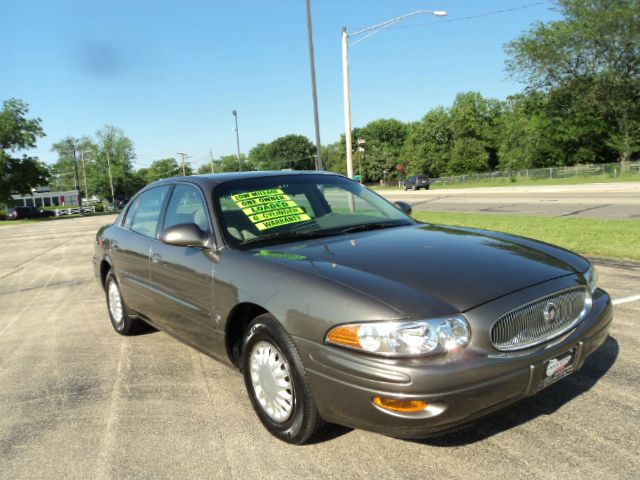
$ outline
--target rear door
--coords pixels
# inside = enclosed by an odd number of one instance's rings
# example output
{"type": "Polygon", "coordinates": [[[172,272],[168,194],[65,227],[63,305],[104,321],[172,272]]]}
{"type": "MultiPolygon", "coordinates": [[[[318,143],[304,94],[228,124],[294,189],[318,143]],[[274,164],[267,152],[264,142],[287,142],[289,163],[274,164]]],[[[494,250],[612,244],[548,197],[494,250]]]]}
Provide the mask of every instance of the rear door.
{"type": "Polygon", "coordinates": [[[111,257],[118,281],[126,304],[135,311],[147,315],[151,299],[149,287],[149,256],[152,244],[156,237],[162,209],[171,187],[167,185],[149,189],[137,197],[129,209],[120,228],[115,229],[110,246],[111,257]]]}
{"type": "MultiPolygon", "coordinates": [[[[213,284],[214,258],[208,250],[202,248],[168,245],[156,239],[152,244],[150,255],[150,282],[153,298],[150,319],[160,327],[192,344],[206,350],[211,348],[214,329],[212,318],[213,307],[213,284]]],[[[166,209],[162,229],[185,223],[194,223],[203,231],[212,235],[211,219],[201,191],[197,187],[187,184],[176,184],[166,209]]]]}

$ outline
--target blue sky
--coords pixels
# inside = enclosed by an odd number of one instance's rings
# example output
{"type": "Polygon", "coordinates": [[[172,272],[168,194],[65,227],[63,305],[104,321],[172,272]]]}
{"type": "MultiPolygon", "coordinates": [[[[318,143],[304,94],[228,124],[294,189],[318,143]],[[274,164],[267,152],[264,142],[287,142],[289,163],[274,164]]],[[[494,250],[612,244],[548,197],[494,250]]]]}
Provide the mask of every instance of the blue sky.
{"type": "MultiPolygon", "coordinates": [[[[235,152],[232,110],[238,110],[241,150],[246,153],[254,145],[292,132],[314,138],[304,0],[166,1],[158,0],[60,1],[0,0],[2,24],[0,31],[0,99],[21,98],[31,105],[31,114],[41,118],[47,137],[40,139],[36,153],[47,162],[56,161],[50,145],[68,135],[79,136],[93,133],[107,123],[121,128],[135,141],[138,167],[179,152],[188,152],[195,167],[206,161],[210,146],[216,156],[235,152]]],[[[472,90],[501,99],[523,88],[506,77],[503,46],[535,22],[557,18],[550,2],[521,10],[464,21],[446,21],[430,16],[417,16],[350,48],[353,126],[361,126],[374,119],[391,117],[406,121],[418,120],[435,105],[450,105],[457,93],[472,90]]],[[[340,37],[343,25],[351,31],[418,9],[447,9],[447,20],[530,4],[538,0],[312,0],[322,144],[335,142],[344,129],[340,37]]]]}

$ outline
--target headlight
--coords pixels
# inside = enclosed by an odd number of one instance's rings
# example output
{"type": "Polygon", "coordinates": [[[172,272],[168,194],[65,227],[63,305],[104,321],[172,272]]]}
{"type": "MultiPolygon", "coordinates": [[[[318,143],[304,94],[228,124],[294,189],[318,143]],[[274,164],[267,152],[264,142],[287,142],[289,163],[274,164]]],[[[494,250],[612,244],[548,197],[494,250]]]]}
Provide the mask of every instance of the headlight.
{"type": "Polygon", "coordinates": [[[592,294],[594,293],[598,286],[598,276],[597,271],[592,264],[587,271],[583,275],[592,294]]]}
{"type": "Polygon", "coordinates": [[[341,325],[330,330],[325,338],[327,343],[337,345],[378,355],[393,357],[414,356],[420,356],[459,350],[469,343],[471,331],[467,320],[461,316],[451,316],[442,318],[412,321],[388,322],[375,322],[341,325]]]}

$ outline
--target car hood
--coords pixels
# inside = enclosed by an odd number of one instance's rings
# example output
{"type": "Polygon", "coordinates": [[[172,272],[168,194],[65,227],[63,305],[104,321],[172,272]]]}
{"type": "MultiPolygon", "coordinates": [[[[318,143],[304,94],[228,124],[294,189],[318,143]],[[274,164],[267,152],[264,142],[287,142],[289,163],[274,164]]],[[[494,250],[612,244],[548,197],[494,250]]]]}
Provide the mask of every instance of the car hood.
{"type": "Polygon", "coordinates": [[[372,231],[280,245],[253,251],[253,255],[322,276],[368,295],[393,307],[407,316],[440,315],[461,312],[518,290],[556,278],[576,273],[585,261],[580,257],[560,248],[523,238],[487,231],[426,224],[372,231]]]}

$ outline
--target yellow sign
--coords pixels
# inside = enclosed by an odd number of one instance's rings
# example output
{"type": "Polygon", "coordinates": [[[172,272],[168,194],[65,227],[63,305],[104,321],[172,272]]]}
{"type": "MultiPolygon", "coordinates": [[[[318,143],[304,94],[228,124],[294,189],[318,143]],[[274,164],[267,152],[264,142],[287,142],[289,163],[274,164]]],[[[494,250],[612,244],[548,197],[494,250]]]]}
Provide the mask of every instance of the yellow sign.
{"type": "Polygon", "coordinates": [[[247,215],[254,215],[252,214],[267,212],[272,210],[277,209],[292,207],[298,207],[298,205],[295,201],[290,200],[286,201],[280,201],[262,205],[258,205],[251,207],[247,208],[243,208],[243,212],[247,215]]]}
{"type": "Polygon", "coordinates": [[[304,221],[311,220],[310,216],[306,214],[297,214],[284,217],[281,217],[255,224],[256,227],[261,231],[289,224],[296,223],[304,221]]]}
{"type": "Polygon", "coordinates": [[[250,199],[242,201],[238,201],[234,200],[236,204],[242,208],[248,207],[265,204],[278,201],[286,201],[291,199],[288,195],[281,194],[276,195],[272,195],[250,199]]]}
{"type": "Polygon", "coordinates": [[[243,212],[255,226],[260,231],[293,223],[311,220],[311,217],[293,200],[281,189],[275,188],[237,194],[231,195],[231,199],[241,208],[243,212]]]}
{"type": "Polygon", "coordinates": [[[241,201],[255,198],[260,197],[269,196],[267,195],[285,194],[281,189],[267,189],[264,190],[249,192],[233,195],[231,197],[233,201],[241,201]]]}
{"type": "Polygon", "coordinates": [[[278,217],[296,214],[303,214],[305,213],[303,209],[297,206],[292,208],[287,208],[269,211],[250,216],[250,220],[254,223],[262,222],[262,221],[278,217]]]}

